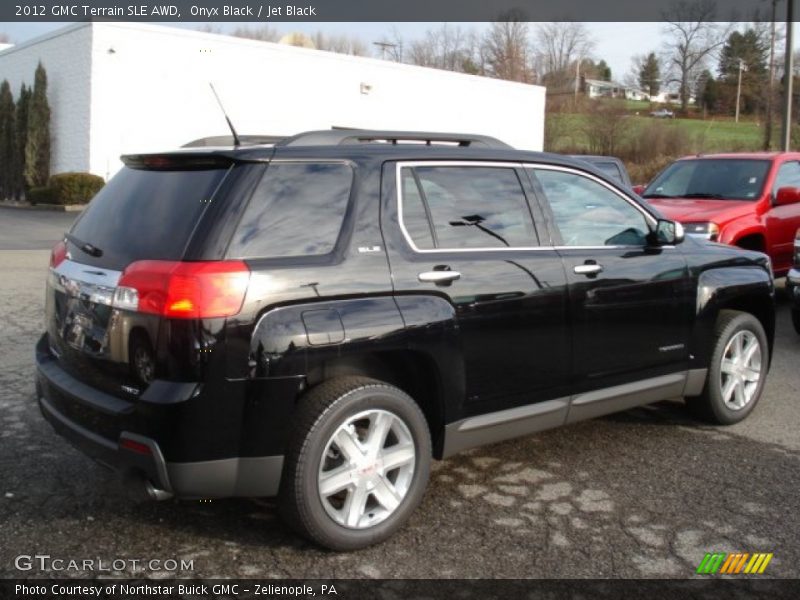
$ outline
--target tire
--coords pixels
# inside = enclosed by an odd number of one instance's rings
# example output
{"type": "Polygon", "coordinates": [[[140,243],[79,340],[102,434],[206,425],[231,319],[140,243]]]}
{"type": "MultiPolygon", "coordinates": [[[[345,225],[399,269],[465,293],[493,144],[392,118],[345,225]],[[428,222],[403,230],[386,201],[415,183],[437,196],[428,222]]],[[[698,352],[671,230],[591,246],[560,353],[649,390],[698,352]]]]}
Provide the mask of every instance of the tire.
{"type": "Polygon", "coordinates": [[[431,464],[431,440],[427,421],[415,401],[396,387],[366,377],[342,377],[323,382],[309,391],[299,403],[286,453],[279,494],[279,510],[285,522],[302,535],[324,547],[335,550],[356,550],[385,540],[401,527],[420,503],[426,488],[431,464]],[[385,459],[400,465],[385,470],[385,459]],[[377,442],[370,443],[370,434],[375,434],[377,442]]]}
{"type": "Polygon", "coordinates": [[[687,406],[696,417],[715,424],[730,425],[744,420],[754,408],[762,394],[769,363],[769,348],[766,335],[760,322],[751,314],[730,310],[722,310],[719,315],[715,326],[713,348],[705,386],[701,396],[687,399],[687,406]],[[754,342],[758,347],[751,351],[754,342]]]}
{"type": "Polygon", "coordinates": [[[800,309],[794,307],[791,311],[792,322],[795,330],[800,335],[800,309]]]}

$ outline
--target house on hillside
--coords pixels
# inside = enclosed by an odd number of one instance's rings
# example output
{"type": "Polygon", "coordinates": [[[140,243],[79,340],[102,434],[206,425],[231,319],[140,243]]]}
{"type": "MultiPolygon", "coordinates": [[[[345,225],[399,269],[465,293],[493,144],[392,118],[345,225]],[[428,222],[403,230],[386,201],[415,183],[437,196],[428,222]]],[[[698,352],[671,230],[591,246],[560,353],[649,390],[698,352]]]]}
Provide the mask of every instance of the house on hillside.
{"type": "Polygon", "coordinates": [[[648,101],[650,98],[646,92],[640,89],[615,82],[585,78],[581,78],[582,90],[586,96],[593,99],[598,98],[618,98],[630,100],[648,101]]]}

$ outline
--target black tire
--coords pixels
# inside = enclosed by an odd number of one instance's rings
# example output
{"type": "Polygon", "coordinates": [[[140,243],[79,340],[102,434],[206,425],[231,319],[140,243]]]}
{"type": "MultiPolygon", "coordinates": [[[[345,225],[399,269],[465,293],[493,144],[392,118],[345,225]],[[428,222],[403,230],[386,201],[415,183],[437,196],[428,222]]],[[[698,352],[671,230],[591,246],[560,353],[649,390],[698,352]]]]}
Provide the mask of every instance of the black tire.
{"type": "Polygon", "coordinates": [[[763,391],[769,364],[769,348],[767,338],[761,323],[751,314],[732,310],[722,310],[718,316],[714,331],[713,346],[707,378],[702,395],[686,399],[690,412],[698,418],[711,423],[722,425],[730,425],[744,420],[755,407],[763,391]],[[760,376],[751,398],[743,407],[736,409],[727,405],[723,398],[722,383],[722,363],[727,345],[737,334],[744,331],[754,335],[760,347],[761,357],[760,376]]]}
{"type": "Polygon", "coordinates": [[[800,335],[800,309],[794,308],[791,311],[792,321],[795,331],[800,335]]]}
{"type": "MultiPolygon", "coordinates": [[[[364,377],[350,376],[328,380],[311,389],[299,402],[285,458],[279,495],[279,510],[285,522],[299,533],[324,547],[335,550],[354,550],[384,541],[404,525],[421,501],[426,488],[430,470],[431,454],[431,440],[427,422],[418,405],[406,393],[391,385],[364,377]],[[386,411],[400,420],[410,434],[414,446],[413,472],[405,494],[397,507],[383,520],[374,525],[359,529],[343,526],[330,515],[319,492],[319,480],[320,468],[330,440],[340,427],[355,416],[369,410],[386,411]]],[[[367,505],[378,497],[367,496],[367,505]]]]}

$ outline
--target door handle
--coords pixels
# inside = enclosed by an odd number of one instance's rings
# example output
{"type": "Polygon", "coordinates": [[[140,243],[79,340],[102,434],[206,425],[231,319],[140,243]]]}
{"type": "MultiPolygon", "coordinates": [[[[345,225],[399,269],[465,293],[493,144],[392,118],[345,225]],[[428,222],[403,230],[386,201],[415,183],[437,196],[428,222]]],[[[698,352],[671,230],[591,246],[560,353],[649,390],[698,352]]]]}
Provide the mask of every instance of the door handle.
{"type": "Polygon", "coordinates": [[[599,264],[584,264],[582,265],[578,265],[573,268],[574,274],[590,275],[594,275],[603,271],[603,266],[599,264]]]}
{"type": "Polygon", "coordinates": [[[421,282],[431,282],[437,284],[445,284],[460,279],[461,275],[460,272],[447,270],[436,270],[419,273],[417,279],[421,282]]]}

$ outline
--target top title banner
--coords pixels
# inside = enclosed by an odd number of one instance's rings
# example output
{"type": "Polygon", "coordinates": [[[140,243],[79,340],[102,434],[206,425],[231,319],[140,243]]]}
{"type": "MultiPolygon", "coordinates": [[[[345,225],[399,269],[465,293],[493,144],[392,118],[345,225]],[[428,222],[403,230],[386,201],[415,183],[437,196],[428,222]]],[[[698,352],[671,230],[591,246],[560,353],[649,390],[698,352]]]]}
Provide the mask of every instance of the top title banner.
{"type": "Polygon", "coordinates": [[[428,0],[298,0],[292,3],[253,1],[233,1],[228,3],[174,0],[170,3],[141,1],[137,3],[105,0],[74,3],[63,1],[16,2],[5,0],[0,3],[0,22],[70,22],[86,20],[106,20],[152,22],[275,22],[286,21],[337,22],[441,22],[536,21],[628,22],[651,21],[772,21],[775,7],[775,20],[785,20],[786,4],[797,0],[672,0],[428,0]]]}

